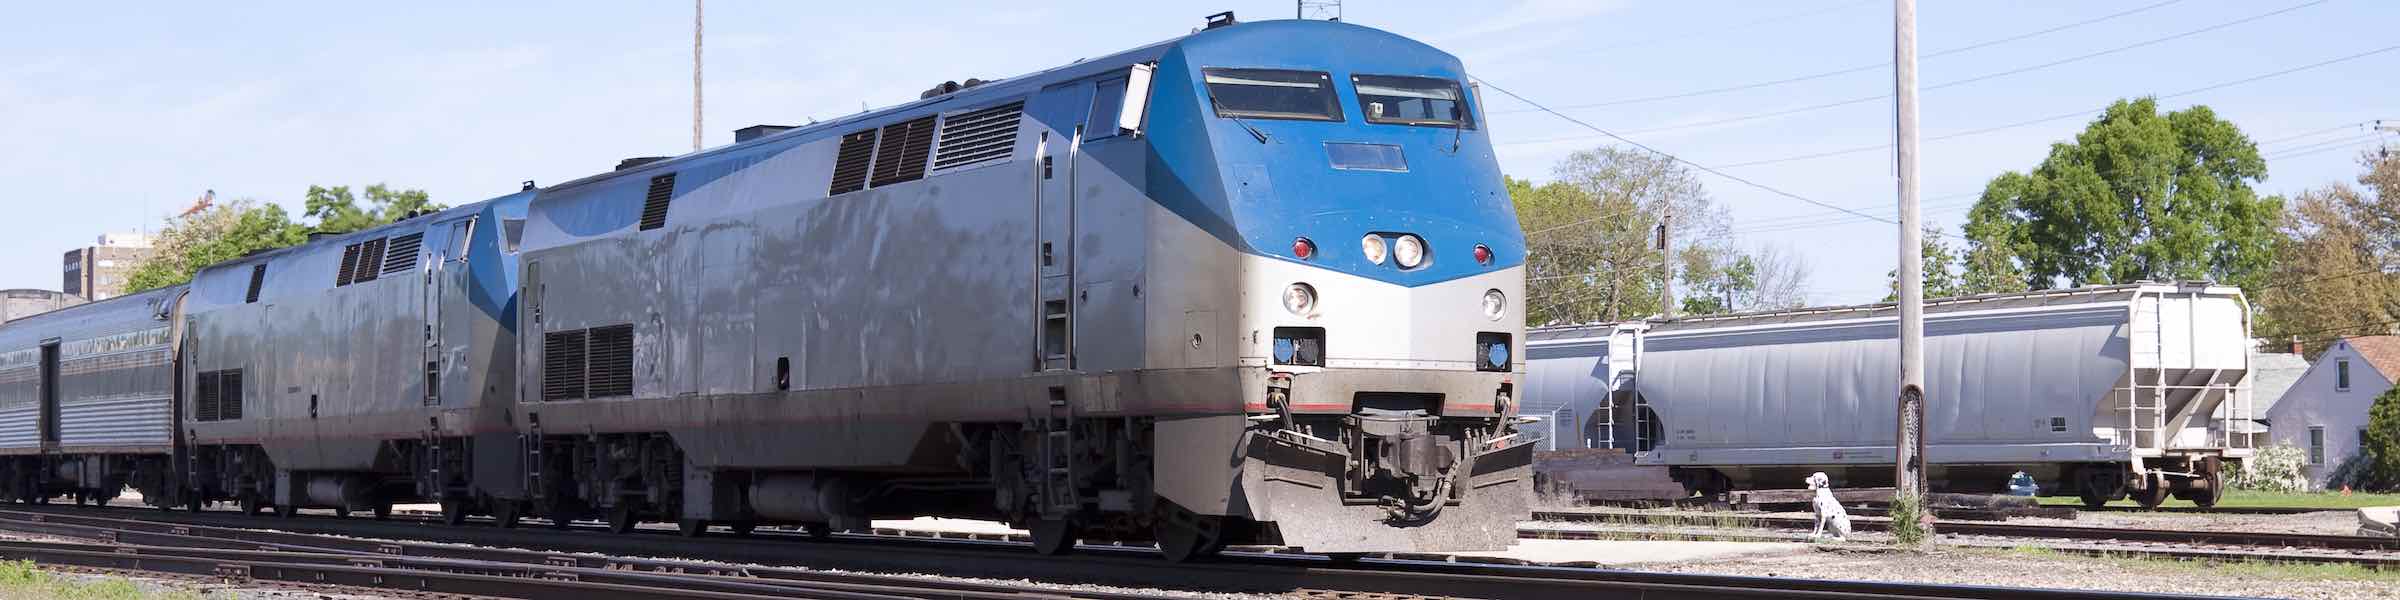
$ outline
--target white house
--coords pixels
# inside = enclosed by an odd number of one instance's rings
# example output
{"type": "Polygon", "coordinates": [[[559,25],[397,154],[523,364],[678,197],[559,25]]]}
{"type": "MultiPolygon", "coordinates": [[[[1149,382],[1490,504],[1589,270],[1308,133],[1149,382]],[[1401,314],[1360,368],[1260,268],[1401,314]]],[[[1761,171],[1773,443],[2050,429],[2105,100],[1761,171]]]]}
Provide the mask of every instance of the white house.
{"type": "Polygon", "coordinates": [[[2356,453],[2363,441],[2369,410],[2375,398],[2393,385],[2394,377],[2400,377],[2400,336],[2385,335],[2343,338],[2326,350],[2265,414],[2274,442],[2297,446],[2307,452],[2307,469],[2312,485],[2323,486],[2329,472],[2356,453]]]}

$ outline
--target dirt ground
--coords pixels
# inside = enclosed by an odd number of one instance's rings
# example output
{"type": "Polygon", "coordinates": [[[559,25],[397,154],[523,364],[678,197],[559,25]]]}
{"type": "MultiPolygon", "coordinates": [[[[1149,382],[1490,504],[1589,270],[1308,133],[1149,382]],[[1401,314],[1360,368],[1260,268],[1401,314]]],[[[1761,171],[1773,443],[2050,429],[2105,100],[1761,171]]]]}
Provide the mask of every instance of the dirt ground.
{"type": "Polygon", "coordinates": [[[2400,595],[2400,573],[2381,573],[2350,568],[2242,566],[2210,566],[2197,563],[2052,555],[2038,552],[1989,549],[1951,549],[1924,553],[1841,550],[1731,558],[1699,562],[1651,563],[1632,567],[1640,570],[1757,576],[2101,590],[2137,592],[2327,600],[2390,599],[2400,595]]]}

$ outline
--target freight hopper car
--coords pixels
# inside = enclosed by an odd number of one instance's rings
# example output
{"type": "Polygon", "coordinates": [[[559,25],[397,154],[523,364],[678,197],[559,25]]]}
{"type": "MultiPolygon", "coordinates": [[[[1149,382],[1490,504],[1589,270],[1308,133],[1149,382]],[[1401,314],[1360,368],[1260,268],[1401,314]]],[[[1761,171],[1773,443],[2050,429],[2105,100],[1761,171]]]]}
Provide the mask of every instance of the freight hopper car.
{"type": "MultiPolygon", "coordinates": [[[[2075,495],[2091,506],[2127,496],[2154,507],[2170,496],[2209,506],[2220,497],[2223,473],[2250,455],[2250,442],[2209,423],[2213,414],[2247,415],[2250,340],[2247,303],[2237,287],[2143,283],[2068,290],[1931,300],[1926,303],[1926,457],[1930,485],[1953,492],[1998,492],[2014,471],[2031,474],[2046,495],[2075,495]]],[[[1810,472],[1824,471],[1846,486],[1891,484],[1897,389],[1896,312],[1891,304],[1680,319],[1651,323],[1644,337],[1636,390],[1658,417],[1663,436],[1640,463],[1668,466],[1685,485],[1704,491],[1792,487],[1810,472]]]]}
{"type": "Polygon", "coordinates": [[[129,485],[149,498],[170,498],[173,449],[176,345],[181,335],[177,310],[185,288],[172,286],[45,313],[0,325],[0,496],[12,501],[45,502],[61,495],[104,502],[129,485]]]}
{"type": "Polygon", "coordinates": [[[1523,244],[1466,74],[1455,57],[1418,42],[1351,24],[1293,21],[1235,24],[1228,13],[1187,37],[1006,80],[938,86],[916,102],[762,135],[721,149],[644,163],[546,189],[531,203],[524,244],[522,396],[513,421],[526,438],[525,493],[500,510],[559,521],[601,516],[622,531],[641,521],[673,521],[694,536],[712,525],[798,524],[816,532],[857,527],[878,516],[944,515],[1005,520],[1031,530],[1041,552],[1067,552],[1077,539],[1154,539],[1175,560],[1206,556],[1227,543],[1277,543],[1326,552],[1499,548],[1511,544],[1530,489],[1530,446],[1516,437],[1512,391],[1521,326],[1523,244]]]}
{"type": "Polygon", "coordinates": [[[269,507],[287,517],[299,508],[366,509],[383,516],[394,502],[441,502],[455,521],[472,506],[516,494],[518,445],[506,412],[515,399],[515,264],[513,232],[521,227],[526,203],[536,192],[526,192],[419,216],[369,230],[314,238],[301,245],[220,263],[198,271],[184,300],[183,402],[183,503],[196,511],[206,502],[233,500],[250,515],[269,507]]]}

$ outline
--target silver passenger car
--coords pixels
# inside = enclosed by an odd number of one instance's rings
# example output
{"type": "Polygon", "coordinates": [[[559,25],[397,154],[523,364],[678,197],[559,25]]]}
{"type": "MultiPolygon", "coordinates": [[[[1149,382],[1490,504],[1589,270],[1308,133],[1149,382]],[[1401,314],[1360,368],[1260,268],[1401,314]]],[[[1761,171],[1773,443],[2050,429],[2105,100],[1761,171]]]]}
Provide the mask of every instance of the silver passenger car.
{"type": "Polygon", "coordinates": [[[59,494],[72,494],[77,500],[114,498],[128,483],[151,496],[163,495],[173,447],[174,354],[180,331],[175,317],[183,286],[172,286],[46,313],[0,325],[0,497],[42,501],[59,494]]]}

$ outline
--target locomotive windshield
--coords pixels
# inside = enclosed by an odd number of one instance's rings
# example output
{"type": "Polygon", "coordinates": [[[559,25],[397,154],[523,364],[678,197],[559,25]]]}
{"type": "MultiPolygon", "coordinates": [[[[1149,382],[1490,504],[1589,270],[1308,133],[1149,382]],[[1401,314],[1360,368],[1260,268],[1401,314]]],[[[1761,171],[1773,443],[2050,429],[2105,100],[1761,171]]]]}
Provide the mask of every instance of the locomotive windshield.
{"type": "Polygon", "coordinates": [[[1210,68],[1203,71],[1212,102],[1219,117],[1332,121],[1342,121],[1342,114],[1328,75],[1323,72],[1256,69],[1236,69],[1210,68]]]}
{"type": "Polygon", "coordinates": [[[1453,80],[1422,77],[1371,75],[1354,75],[1352,79],[1364,114],[1369,122],[1428,126],[1474,128],[1473,119],[1464,102],[1460,85],[1453,80]]]}

